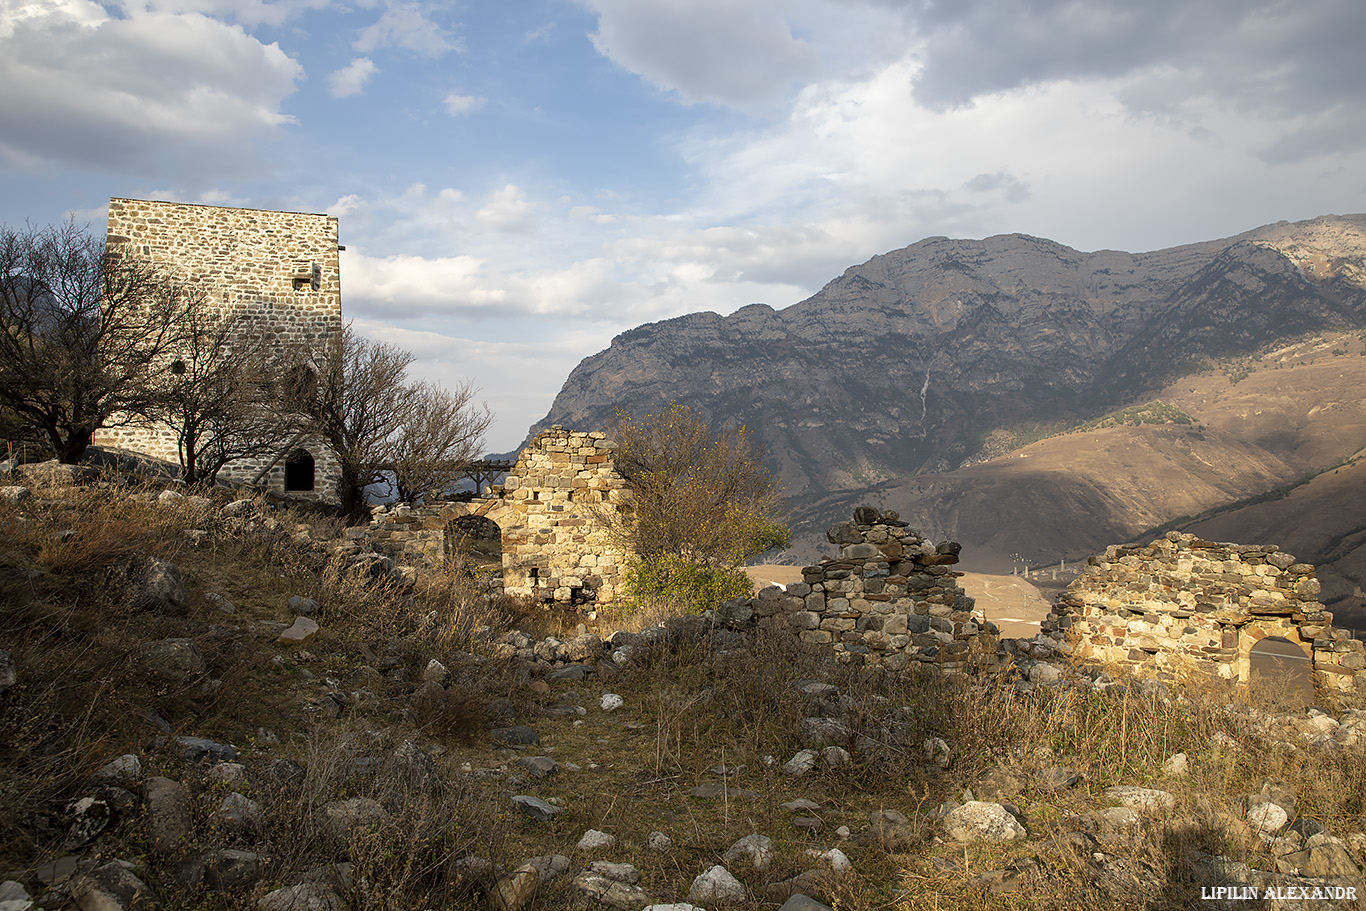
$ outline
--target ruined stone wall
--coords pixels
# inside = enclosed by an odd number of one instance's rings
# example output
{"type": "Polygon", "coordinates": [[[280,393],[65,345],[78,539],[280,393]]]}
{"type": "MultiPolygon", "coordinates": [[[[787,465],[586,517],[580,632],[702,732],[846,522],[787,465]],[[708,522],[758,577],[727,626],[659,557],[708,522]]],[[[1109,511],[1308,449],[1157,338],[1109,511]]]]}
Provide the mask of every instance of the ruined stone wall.
{"type": "MultiPolygon", "coordinates": [[[[842,664],[878,666],[897,672],[919,664],[953,668],[965,663],[974,650],[995,656],[995,635],[974,612],[974,602],[956,582],[961,574],[950,569],[957,562],[961,546],[950,541],[935,545],[901,521],[895,512],[881,513],[869,506],[854,511],[854,521],[834,525],[827,533],[828,541],[839,546],[839,557],[803,568],[803,582],[785,589],[767,588],[744,604],[765,628],[795,632],[804,651],[831,656],[842,664]]],[[[730,603],[722,613],[738,609],[730,603]]]]}
{"type": "Polygon", "coordinates": [[[1274,545],[1242,545],[1210,542],[1173,531],[1147,546],[1110,546],[1104,555],[1090,558],[1084,572],[1069,586],[1041,627],[1044,635],[1069,643],[1074,656],[1128,667],[1173,670],[1187,665],[1213,672],[1226,679],[1249,680],[1250,650],[1263,638],[1276,635],[1299,645],[1312,661],[1316,684],[1335,690],[1351,690],[1364,664],[1362,643],[1332,626],[1332,616],[1318,600],[1319,584],[1311,565],[1298,562],[1274,545]]]}
{"type": "MultiPolygon", "coordinates": [[[[145,260],[168,276],[201,293],[206,303],[224,315],[251,317],[254,343],[297,349],[304,363],[342,329],[337,220],[334,216],[115,198],[110,200],[107,241],[108,251],[145,260]]],[[[96,444],[128,449],[176,463],[176,440],[167,427],[106,428],[97,434],[96,444]]],[[[335,502],[338,465],[329,448],[319,439],[303,438],[288,448],[304,448],[315,461],[315,483],[313,491],[291,491],[290,496],[335,502]]],[[[245,483],[273,460],[274,456],[231,463],[222,474],[223,478],[245,483]]],[[[284,460],[280,458],[261,480],[263,486],[284,494],[284,460]]]]}
{"type": "Polygon", "coordinates": [[[375,510],[370,533],[392,553],[401,553],[416,561],[439,562],[450,522],[464,516],[478,516],[495,522],[501,530],[504,590],[510,594],[529,595],[542,601],[595,606],[608,604],[620,594],[628,552],[616,541],[602,517],[630,504],[632,497],[628,482],[617,472],[614,461],[615,445],[600,432],[568,431],[557,425],[539,434],[521,454],[502,486],[495,487],[488,498],[416,509],[405,507],[375,510]]]}

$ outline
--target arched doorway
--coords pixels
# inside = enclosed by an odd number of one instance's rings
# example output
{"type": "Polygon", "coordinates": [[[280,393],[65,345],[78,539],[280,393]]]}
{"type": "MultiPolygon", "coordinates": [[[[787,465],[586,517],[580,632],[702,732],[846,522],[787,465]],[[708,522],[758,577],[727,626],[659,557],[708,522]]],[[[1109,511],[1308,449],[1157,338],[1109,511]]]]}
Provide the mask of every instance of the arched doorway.
{"type": "Polygon", "coordinates": [[[1259,702],[1273,703],[1287,709],[1301,709],[1315,703],[1315,697],[1312,646],[1305,644],[1292,629],[1278,629],[1264,630],[1255,627],[1243,633],[1246,638],[1240,670],[1240,680],[1248,684],[1252,696],[1259,702]]]}
{"type": "Polygon", "coordinates": [[[314,458],[306,449],[296,449],[287,456],[284,469],[285,473],[284,488],[286,492],[302,492],[314,490],[316,481],[316,466],[314,458]]]}

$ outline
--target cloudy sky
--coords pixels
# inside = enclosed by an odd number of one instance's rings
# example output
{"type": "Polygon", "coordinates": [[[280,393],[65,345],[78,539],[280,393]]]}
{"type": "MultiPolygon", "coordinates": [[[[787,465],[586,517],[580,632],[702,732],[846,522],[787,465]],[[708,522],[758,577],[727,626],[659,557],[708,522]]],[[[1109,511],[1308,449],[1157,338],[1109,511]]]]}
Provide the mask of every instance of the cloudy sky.
{"type": "Polygon", "coordinates": [[[474,0],[159,0],[119,3],[84,0],[0,0],[0,221],[45,223],[73,217],[102,226],[110,195],[333,213],[341,217],[344,310],[366,334],[412,349],[423,377],[477,383],[498,417],[488,448],[510,450],[547,408],[571,368],[627,327],[692,311],[730,312],[756,300],[781,308],[804,298],[850,265],[932,235],[979,237],[1020,230],[1084,249],[1146,250],[1232,234],[1272,221],[1366,210],[1366,5],[1359,0],[474,0]]]}

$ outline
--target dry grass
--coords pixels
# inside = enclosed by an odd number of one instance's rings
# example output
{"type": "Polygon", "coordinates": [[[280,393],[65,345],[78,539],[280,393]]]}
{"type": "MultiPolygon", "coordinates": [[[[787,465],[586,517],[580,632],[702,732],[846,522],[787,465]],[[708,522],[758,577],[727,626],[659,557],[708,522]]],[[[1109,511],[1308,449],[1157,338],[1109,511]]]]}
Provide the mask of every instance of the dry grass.
{"type": "MultiPolygon", "coordinates": [[[[267,810],[264,832],[226,841],[213,818],[225,786],[200,787],[194,840],[250,848],[271,857],[263,890],[315,874],[315,868],[345,859],[353,863],[347,897],[356,909],[484,908],[490,879],[462,859],[474,854],[509,871],[535,855],[567,853],[578,870],[594,859],[630,861],[656,901],[682,901],[694,876],[718,862],[737,838],[756,832],[774,838],[773,867],[762,873],[728,863],[753,894],[741,909],[773,908],[763,886],[811,868],[806,849],[839,846],[853,860],[854,873],[824,880],[817,895],[841,910],[1188,907],[1207,880],[1191,859],[1191,849],[1272,869],[1269,848],[1244,825],[1245,798],[1270,777],[1293,783],[1299,813],[1341,834],[1362,826],[1366,761],[1361,752],[1309,750],[1259,732],[1231,692],[1195,677],[1165,695],[1153,687],[1106,694],[1064,688],[1020,696],[1009,678],[991,674],[891,676],[810,662],[783,637],[761,637],[741,652],[719,651],[700,640],[651,650],[624,670],[605,663],[587,682],[543,687],[516,664],[483,658],[484,644],[512,625],[538,635],[573,635],[580,619],[511,599],[487,603],[461,573],[420,573],[411,588],[354,574],[292,540],[299,524],[328,533],[326,519],[272,512],[278,531],[224,527],[143,501],[81,493],[61,502],[0,505],[0,635],[20,666],[20,684],[0,698],[0,868],[29,871],[62,851],[61,814],[99,764],[124,751],[139,752],[150,769],[195,783],[205,770],[150,745],[155,731],[143,718],[151,709],[181,731],[236,743],[251,773],[245,792],[267,810]],[[1004,846],[948,845],[933,812],[999,766],[1030,775],[1052,764],[1074,767],[1083,777],[1074,789],[1051,793],[1030,782],[1016,798],[1031,838],[1004,846]],[[191,587],[191,607],[184,618],[145,613],[128,598],[126,563],[148,553],[175,559],[191,587]],[[193,637],[219,687],[151,685],[128,659],[140,642],[169,636],[193,637]],[[1111,783],[1159,786],[1175,794],[1178,810],[1149,817],[1140,830],[1118,841],[1098,832],[1091,816],[1111,783]],[[839,713],[856,743],[851,766],[789,777],[780,768],[800,747],[803,718],[839,713]],[[303,653],[274,643],[292,594],[317,598],[324,631],[303,653]],[[327,803],[361,797],[378,801],[387,815],[339,840],[320,821],[327,803]],[[391,758],[405,739],[433,754],[441,788],[415,788],[391,758]],[[517,792],[562,799],[566,811],[545,824],[526,820],[509,802],[517,792]],[[483,735],[487,726],[529,723],[542,740],[527,752],[500,747],[483,735]],[[904,812],[910,823],[893,846],[868,837],[871,812],[904,812]],[[799,830],[781,804],[800,796],[819,803],[820,833],[799,830]],[[565,768],[548,779],[527,778],[514,761],[529,751],[555,757],[565,768]],[[619,846],[595,858],[574,848],[588,827],[615,834],[619,846]],[[84,557],[78,566],[51,541],[79,515],[84,557]],[[931,736],[945,739],[955,759],[946,771],[925,765],[921,744],[931,736]],[[1015,892],[993,893],[975,875],[1022,869],[1015,892]],[[339,720],[321,709],[320,695],[336,689],[354,695],[339,720]],[[433,657],[450,668],[445,687],[421,686],[422,671],[433,657]],[[1191,757],[1188,776],[1165,778],[1161,763],[1177,751],[1191,757]],[[807,696],[797,685],[810,679],[834,683],[839,696],[807,696]],[[269,771],[283,759],[298,763],[302,777],[292,784],[269,771]],[[627,705],[610,715],[597,706],[606,690],[622,695],[627,705]],[[656,829],[673,838],[674,849],[652,853],[646,843],[656,829]],[[238,606],[230,617],[206,602],[208,593],[224,594],[238,606]],[[694,797],[687,792],[708,783],[728,786],[718,797],[694,797]],[[193,547],[185,530],[208,527],[210,538],[193,547]]],[[[133,817],[100,839],[101,853],[146,862],[149,877],[176,908],[252,909],[252,897],[176,891],[168,861],[148,854],[142,820],[133,817]]],[[[532,909],[583,907],[567,880],[544,888],[532,909]]],[[[603,615],[599,635],[625,625],[603,615]]],[[[669,619],[636,617],[637,629],[669,619]]]]}

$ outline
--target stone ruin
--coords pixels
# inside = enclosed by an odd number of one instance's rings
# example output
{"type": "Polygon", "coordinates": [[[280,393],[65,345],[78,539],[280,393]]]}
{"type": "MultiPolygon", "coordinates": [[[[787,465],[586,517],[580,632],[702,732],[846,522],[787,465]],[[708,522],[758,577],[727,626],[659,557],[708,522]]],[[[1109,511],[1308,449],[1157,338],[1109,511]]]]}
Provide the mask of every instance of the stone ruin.
{"type": "Polygon", "coordinates": [[[419,562],[439,563],[449,556],[454,543],[466,537],[472,544],[489,534],[487,523],[495,524],[501,545],[502,587],[509,594],[530,596],[544,602],[595,607],[611,603],[620,592],[628,553],[603,518],[631,505],[632,495],[628,482],[616,471],[615,446],[603,433],[570,431],[556,425],[537,435],[523,451],[502,485],[493,486],[488,496],[465,503],[436,504],[425,507],[376,508],[370,534],[391,552],[419,562]]]}
{"type": "Polygon", "coordinates": [[[837,663],[881,668],[894,672],[922,665],[952,670],[964,666],[973,654],[993,656],[996,652],[996,633],[974,611],[974,602],[956,582],[962,574],[950,568],[959,561],[960,546],[953,542],[933,544],[890,511],[884,513],[867,506],[855,509],[853,521],[834,525],[827,533],[828,540],[839,547],[839,556],[803,568],[803,582],[781,589],[773,586],[742,602],[728,602],[721,612],[728,620],[751,612],[761,628],[794,633],[803,652],[832,657],[837,663]]]}
{"type": "Polygon", "coordinates": [[[1070,643],[1074,657],[1139,670],[1177,671],[1187,666],[1244,683],[1250,680],[1251,650],[1263,639],[1277,636],[1297,645],[1311,662],[1315,684],[1328,691],[1352,691],[1366,662],[1361,641],[1332,626],[1333,615],[1317,600],[1320,588],[1312,565],[1300,562],[1274,545],[1243,545],[1205,541],[1188,534],[1171,532],[1147,546],[1110,546],[1103,555],[1091,557],[1085,569],[1060,598],[1042,626],[1043,636],[1070,643]]]}

